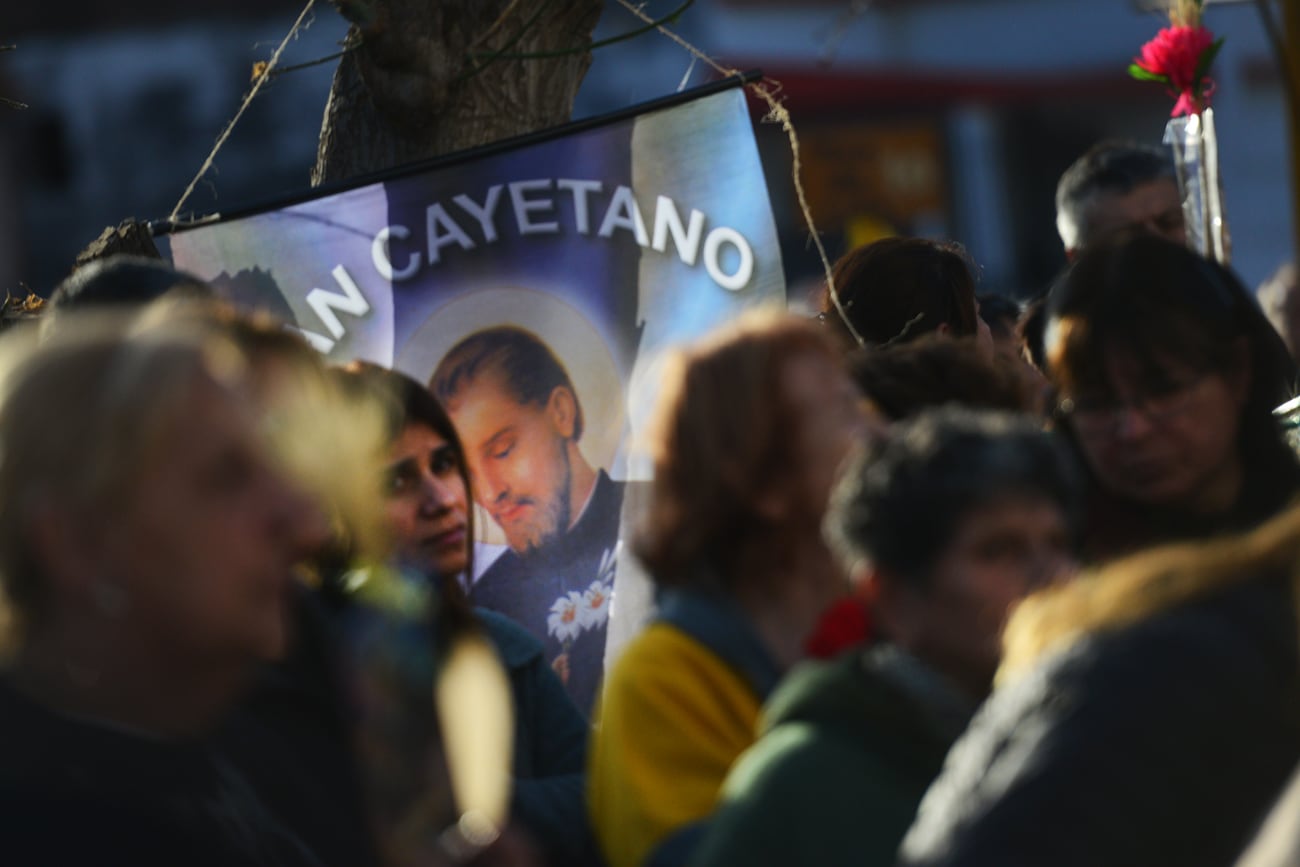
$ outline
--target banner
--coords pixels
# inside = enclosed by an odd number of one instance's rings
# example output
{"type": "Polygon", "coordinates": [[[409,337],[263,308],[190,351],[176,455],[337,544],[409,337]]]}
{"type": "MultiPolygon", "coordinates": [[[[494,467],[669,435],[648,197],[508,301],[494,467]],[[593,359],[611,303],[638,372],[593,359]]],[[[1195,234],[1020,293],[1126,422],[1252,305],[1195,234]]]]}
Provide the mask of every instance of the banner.
{"type": "Polygon", "coordinates": [[[642,624],[651,595],[624,548],[650,468],[634,447],[656,398],[656,369],[666,349],[699,336],[748,307],[786,300],[778,241],[742,89],[734,81],[610,119],[564,127],[549,134],[302,201],[174,230],[168,241],[176,265],[210,281],[236,304],[267,310],[292,324],[334,362],[359,358],[395,367],[430,385],[452,414],[470,465],[477,532],[471,601],[511,617],[537,637],[580,709],[591,710],[606,658],[642,624]]]}

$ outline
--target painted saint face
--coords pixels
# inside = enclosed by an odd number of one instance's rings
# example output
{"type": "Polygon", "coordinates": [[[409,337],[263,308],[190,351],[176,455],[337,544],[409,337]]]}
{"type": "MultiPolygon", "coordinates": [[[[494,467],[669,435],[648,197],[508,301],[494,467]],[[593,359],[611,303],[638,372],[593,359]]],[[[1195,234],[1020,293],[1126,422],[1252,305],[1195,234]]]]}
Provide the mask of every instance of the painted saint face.
{"type": "Polygon", "coordinates": [[[571,487],[573,475],[570,450],[574,445],[576,399],[566,387],[556,387],[545,405],[520,404],[495,374],[485,374],[466,386],[447,406],[465,447],[476,500],[502,529],[511,548],[520,554],[537,550],[567,532],[572,521],[571,487]]]}

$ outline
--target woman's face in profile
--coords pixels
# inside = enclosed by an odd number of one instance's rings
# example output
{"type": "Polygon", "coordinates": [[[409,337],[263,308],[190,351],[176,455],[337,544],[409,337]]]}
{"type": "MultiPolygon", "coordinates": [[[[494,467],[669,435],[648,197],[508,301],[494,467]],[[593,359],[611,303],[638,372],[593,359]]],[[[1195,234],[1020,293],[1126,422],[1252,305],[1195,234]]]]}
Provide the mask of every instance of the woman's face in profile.
{"type": "Polygon", "coordinates": [[[271,658],[283,653],[287,640],[286,622],[293,567],[324,541],[328,529],[321,512],[272,465],[256,425],[256,412],[247,400],[203,375],[190,387],[174,411],[156,430],[156,445],[130,477],[130,492],[104,514],[96,555],[105,579],[121,588],[123,626],[162,643],[181,660],[201,658],[216,666],[236,661],[271,658]]]}
{"type": "Polygon", "coordinates": [[[1106,355],[1107,379],[1112,385],[1110,393],[1066,395],[1061,404],[1089,465],[1100,483],[1111,492],[1140,503],[1202,513],[1222,511],[1233,506],[1241,485],[1241,464],[1238,442],[1240,417],[1249,387],[1249,374],[1244,359],[1230,372],[1209,371],[1169,358],[1158,360],[1156,372],[1120,351],[1106,355]]]}
{"type": "Polygon", "coordinates": [[[414,423],[407,425],[389,447],[389,464],[386,472],[384,511],[399,562],[424,574],[455,577],[468,567],[470,540],[468,534],[468,495],[454,446],[427,425],[414,423]]]}

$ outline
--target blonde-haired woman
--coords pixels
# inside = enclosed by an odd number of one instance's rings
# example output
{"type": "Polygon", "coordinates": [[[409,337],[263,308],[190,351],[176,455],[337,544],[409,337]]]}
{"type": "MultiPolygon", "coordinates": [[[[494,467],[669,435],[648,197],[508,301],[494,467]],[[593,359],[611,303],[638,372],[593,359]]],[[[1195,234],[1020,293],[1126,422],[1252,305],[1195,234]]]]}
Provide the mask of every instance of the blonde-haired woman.
{"type": "Polygon", "coordinates": [[[325,538],[322,516],[271,460],[247,392],[243,357],[219,336],[137,324],[82,327],[69,320],[40,347],[11,352],[0,402],[0,575],[10,611],[11,661],[0,680],[0,850],[15,863],[290,865],[319,863],[312,853],[274,819],[242,776],[205,746],[205,739],[235,702],[257,665],[285,651],[293,566],[325,538]]]}

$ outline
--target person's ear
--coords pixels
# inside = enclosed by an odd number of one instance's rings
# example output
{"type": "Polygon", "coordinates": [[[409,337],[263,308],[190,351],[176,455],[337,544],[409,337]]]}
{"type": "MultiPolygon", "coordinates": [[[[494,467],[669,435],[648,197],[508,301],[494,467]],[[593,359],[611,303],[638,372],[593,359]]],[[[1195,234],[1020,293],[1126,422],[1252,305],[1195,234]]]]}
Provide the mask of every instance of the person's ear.
{"type": "Polygon", "coordinates": [[[573,439],[576,429],[577,407],[576,397],[568,387],[561,385],[552,389],[547,402],[546,410],[552,424],[564,439],[573,439]]]}
{"type": "Polygon", "coordinates": [[[951,335],[952,329],[949,323],[945,322],[940,322],[935,330],[935,333],[944,337],[950,337],[951,335]]]}

